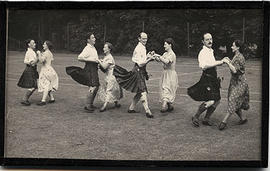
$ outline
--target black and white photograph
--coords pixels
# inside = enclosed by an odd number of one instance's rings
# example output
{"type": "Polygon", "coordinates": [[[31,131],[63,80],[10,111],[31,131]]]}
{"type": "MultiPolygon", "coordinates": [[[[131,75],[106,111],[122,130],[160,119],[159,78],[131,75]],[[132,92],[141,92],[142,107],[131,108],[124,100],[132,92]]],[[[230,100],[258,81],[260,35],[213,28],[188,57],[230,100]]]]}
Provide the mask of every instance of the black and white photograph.
{"type": "Polygon", "coordinates": [[[127,161],[252,161],[262,161],[262,122],[264,113],[262,109],[263,97],[263,78],[263,64],[266,57],[264,51],[270,48],[264,44],[265,29],[265,16],[263,3],[252,7],[211,8],[211,6],[202,8],[171,8],[167,7],[131,8],[73,8],[34,8],[13,7],[7,8],[6,32],[5,97],[4,158],[108,160],[127,161]]]}

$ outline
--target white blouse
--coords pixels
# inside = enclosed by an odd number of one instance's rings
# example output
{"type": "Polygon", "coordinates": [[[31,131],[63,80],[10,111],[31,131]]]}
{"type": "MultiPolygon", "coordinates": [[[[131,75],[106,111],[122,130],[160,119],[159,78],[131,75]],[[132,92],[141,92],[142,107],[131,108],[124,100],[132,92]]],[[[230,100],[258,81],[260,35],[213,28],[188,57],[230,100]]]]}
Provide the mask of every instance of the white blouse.
{"type": "Polygon", "coordinates": [[[28,48],[25,55],[24,62],[26,64],[30,64],[30,62],[37,60],[37,56],[33,49],[29,48],[28,48]]]}
{"type": "Polygon", "coordinates": [[[216,64],[216,61],[214,56],[214,52],[212,48],[208,48],[205,46],[204,45],[198,56],[199,66],[200,68],[205,69],[205,66],[208,65],[216,64]]]}

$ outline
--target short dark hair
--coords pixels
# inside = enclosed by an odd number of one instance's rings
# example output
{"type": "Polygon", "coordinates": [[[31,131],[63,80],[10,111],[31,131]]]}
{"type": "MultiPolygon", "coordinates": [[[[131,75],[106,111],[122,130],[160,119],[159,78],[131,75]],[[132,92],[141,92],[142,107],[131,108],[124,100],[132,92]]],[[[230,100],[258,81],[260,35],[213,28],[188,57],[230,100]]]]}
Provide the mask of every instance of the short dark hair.
{"type": "Polygon", "coordinates": [[[204,40],[204,36],[207,34],[211,34],[210,35],[212,34],[208,32],[205,32],[202,36],[202,40],[204,40]]]}
{"type": "Polygon", "coordinates": [[[173,47],[174,47],[175,43],[173,39],[171,38],[167,38],[164,40],[164,44],[165,42],[169,44],[173,47]]]}
{"type": "Polygon", "coordinates": [[[244,46],[243,42],[239,40],[235,40],[234,42],[237,47],[239,47],[239,52],[242,53],[243,53],[244,47],[244,46]]]}
{"type": "Polygon", "coordinates": [[[30,46],[28,44],[34,39],[28,39],[26,40],[25,41],[26,49],[30,46]]]}
{"type": "Polygon", "coordinates": [[[113,46],[110,42],[105,42],[106,45],[107,43],[109,50],[110,48],[111,53],[112,52],[114,47],[113,46]]]}
{"type": "Polygon", "coordinates": [[[53,47],[53,43],[52,45],[51,41],[46,40],[45,42],[49,49],[52,49],[53,47]]]}
{"type": "Polygon", "coordinates": [[[86,34],[86,38],[89,39],[91,35],[95,35],[94,34],[93,32],[89,32],[86,34]]]}

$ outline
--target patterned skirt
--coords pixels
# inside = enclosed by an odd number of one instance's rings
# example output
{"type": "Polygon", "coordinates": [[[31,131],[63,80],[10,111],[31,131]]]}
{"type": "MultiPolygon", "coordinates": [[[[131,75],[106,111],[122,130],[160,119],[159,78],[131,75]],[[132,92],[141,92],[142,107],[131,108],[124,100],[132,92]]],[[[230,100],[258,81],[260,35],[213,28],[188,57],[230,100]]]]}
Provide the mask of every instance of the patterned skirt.
{"type": "Polygon", "coordinates": [[[37,88],[37,80],[39,77],[37,70],[37,66],[26,65],[26,67],[20,78],[18,83],[17,84],[19,87],[24,88],[37,88]]]}
{"type": "Polygon", "coordinates": [[[200,79],[196,84],[192,86],[187,89],[187,93],[193,100],[198,101],[207,101],[212,100],[217,101],[221,99],[220,92],[220,79],[211,75],[203,73],[200,79]]]}
{"type": "Polygon", "coordinates": [[[74,80],[80,84],[90,87],[98,86],[100,85],[99,81],[98,72],[98,64],[93,62],[86,62],[85,66],[86,67],[82,68],[76,66],[72,66],[66,67],[66,73],[71,76],[73,80],[74,80]]]}
{"type": "Polygon", "coordinates": [[[40,72],[39,77],[38,88],[38,92],[43,92],[47,90],[48,91],[56,91],[58,88],[59,81],[58,76],[54,69],[50,66],[42,66],[40,72]]]}
{"type": "Polygon", "coordinates": [[[229,113],[233,113],[237,111],[242,109],[244,110],[248,110],[250,106],[249,105],[249,87],[245,79],[246,78],[241,79],[235,78],[232,77],[228,91],[228,111],[229,113]]]}
{"type": "Polygon", "coordinates": [[[115,65],[113,74],[115,75],[117,81],[120,86],[121,87],[133,93],[138,93],[147,92],[147,88],[146,83],[145,81],[147,77],[147,73],[146,72],[145,67],[141,68],[136,65],[133,67],[132,71],[128,71],[125,69],[117,65],[115,65]]]}
{"type": "Polygon", "coordinates": [[[99,89],[98,94],[98,98],[103,102],[107,102],[112,103],[116,101],[119,101],[123,96],[123,92],[122,88],[121,88],[116,80],[115,76],[113,75],[109,75],[105,77],[105,84],[102,84],[99,89]]]}

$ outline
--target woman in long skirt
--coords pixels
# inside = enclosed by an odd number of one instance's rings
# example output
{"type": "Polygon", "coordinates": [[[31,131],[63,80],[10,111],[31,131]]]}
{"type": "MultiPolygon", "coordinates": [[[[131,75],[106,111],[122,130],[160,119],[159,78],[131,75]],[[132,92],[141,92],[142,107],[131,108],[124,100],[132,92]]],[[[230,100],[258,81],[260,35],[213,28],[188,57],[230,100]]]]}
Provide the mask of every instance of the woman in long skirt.
{"type": "Polygon", "coordinates": [[[166,38],[164,42],[164,47],[166,52],[161,56],[156,55],[156,60],[162,62],[164,70],[163,71],[160,82],[160,98],[162,102],[162,106],[161,111],[163,113],[168,111],[169,112],[173,110],[174,109],[172,105],[175,99],[176,93],[178,86],[178,77],[176,72],[175,69],[176,60],[176,56],[172,49],[174,42],[172,38],[166,38]]]}
{"type": "Polygon", "coordinates": [[[51,65],[53,60],[54,60],[53,55],[50,50],[52,47],[52,43],[49,41],[45,41],[43,45],[44,52],[42,54],[38,52],[39,60],[42,64],[39,77],[38,90],[38,92],[43,92],[43,96],[41,101],[36,105],[38,105],[43,106],[41,105],[46,105],[46,100],[48,95],[50,98],[49,103],[54,103],[55,101],[53,94],[53,92],[57,90],[58,88],[58,83],[59,81],[57,73],[55,71],[51,65]]]}
{"type": "Polygon", "coordinates": [[[227,126],[227,121],[232,114],[235,113],[239,116],[240,120],[238,124],[243,124],[247,123],[247,117],[243,115],[242,110],[248,110],[249,108],[249,89],[245,74],[245,59],[243,55],[242,54],[242,50],[243,46],[241,41],[237,40],[235,41],[234,41],[231,48],[234,53],[234,57],[231,61],[228,57],[224,61],[228,66],[231,72],[231,78],[229,87],[228,92],[228,109],[227,114],[222,121],[219,126],[219,130],[224,130],[227,126]]]}
{"type": "Polygon", "coordinates": [[[116,108],[118,108],[121,106],[118,102],[123,96],[122,88],[120,88],[119,84],[118,84],[114,75],[113,76],[113,71],[115,64],[115,62],[113,56],[112,57],[111,52],[113,47],[111,43],[107,42],[106,42],[103,49],[105,56],[103,60],[98,60],[100,67],[105,73],[106,74],[105,79],[105,86],[101,86],[98,93],[100,100],[104,102],[103,106],[101,107],[100,112],[101,112],[105,111],[108,103],[114,103],[116,108]]]}
{"type": "Polygon", "coordinates": [[[29,106],[30,104],[30,102],[28,101],[30,97],[37,88],[37,81],[38,77],[37,66],[38,59],[36,54],[34,51],[36,44],[34,40],[30,39],[26,40],[27,51],[26,52],[24,62],[26,65],[26,67],[24,71],[21,76],[17,85],[22,88],[26,88],[28,89],[21,103],[22,105],[29,106]]]}

